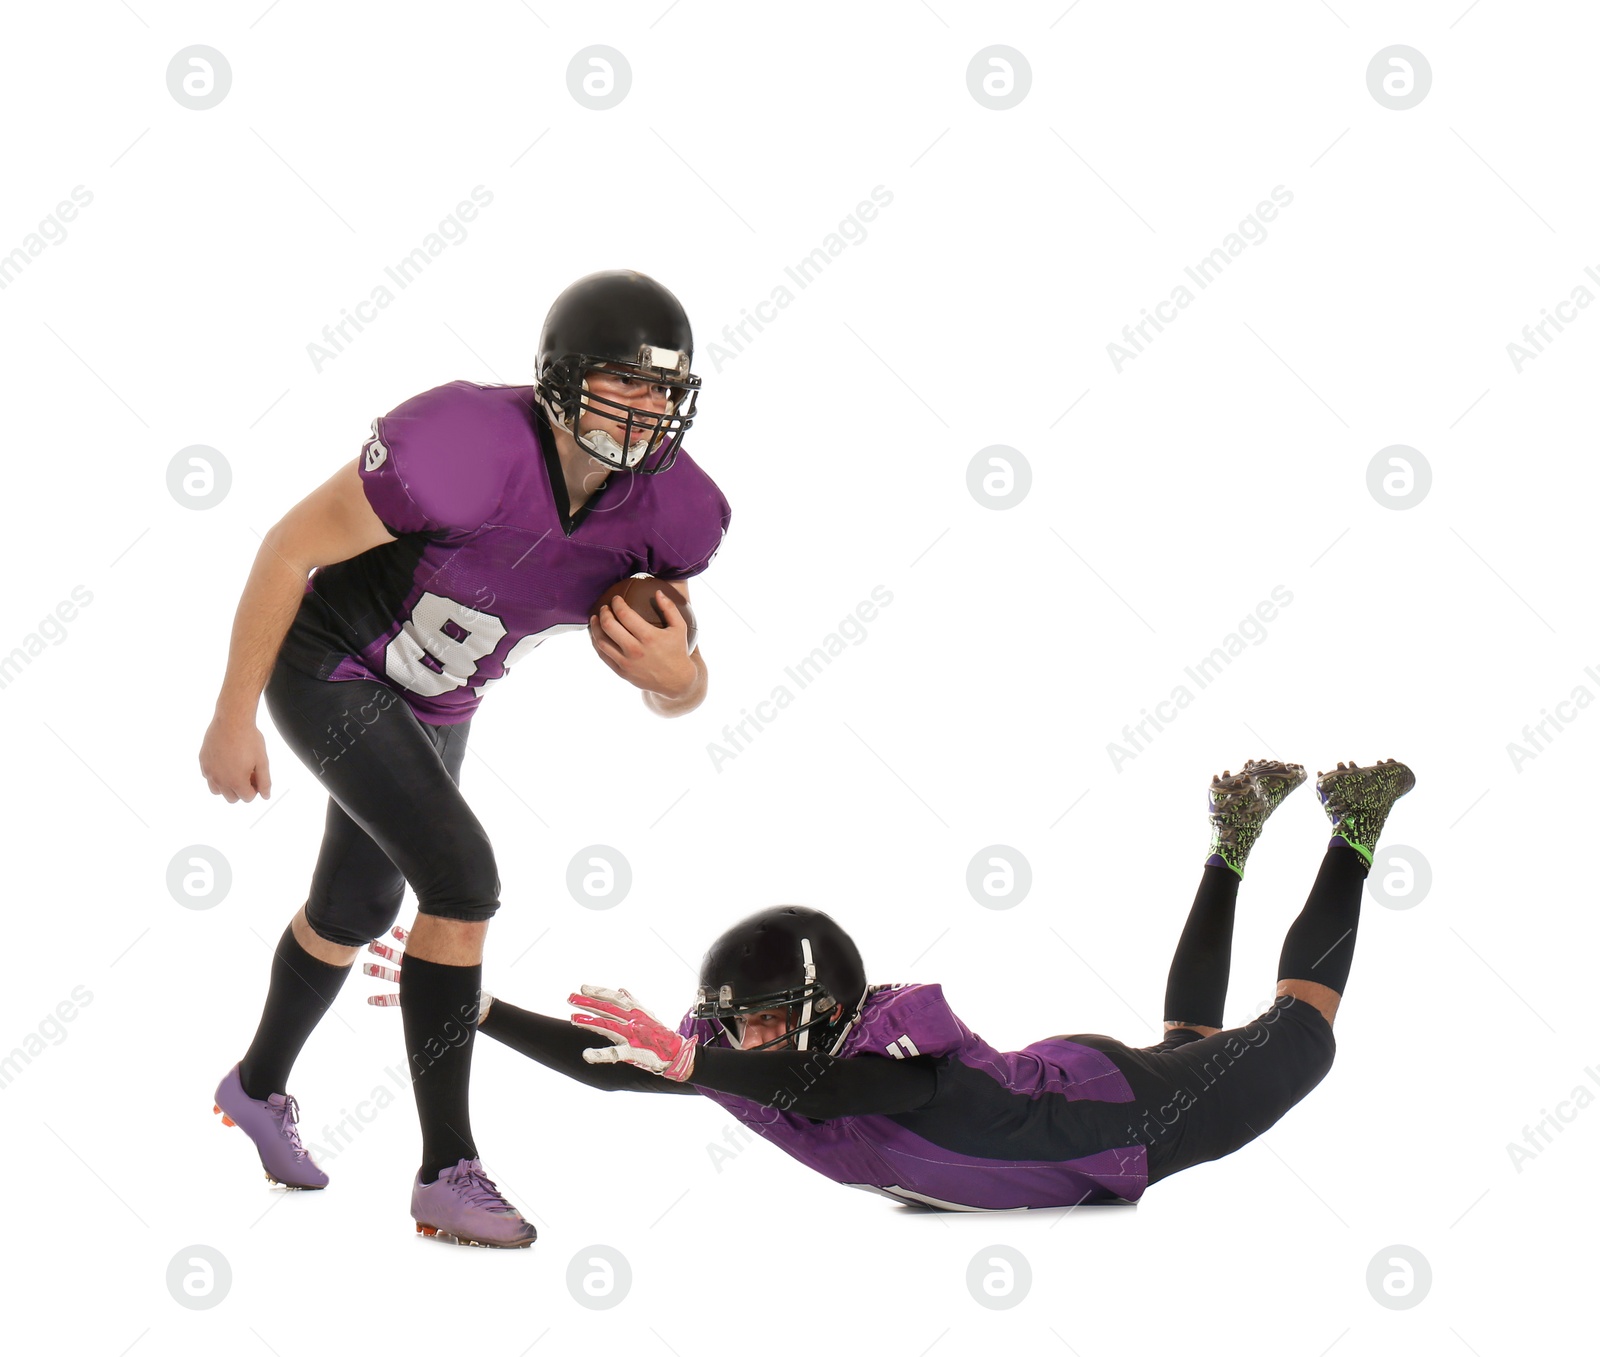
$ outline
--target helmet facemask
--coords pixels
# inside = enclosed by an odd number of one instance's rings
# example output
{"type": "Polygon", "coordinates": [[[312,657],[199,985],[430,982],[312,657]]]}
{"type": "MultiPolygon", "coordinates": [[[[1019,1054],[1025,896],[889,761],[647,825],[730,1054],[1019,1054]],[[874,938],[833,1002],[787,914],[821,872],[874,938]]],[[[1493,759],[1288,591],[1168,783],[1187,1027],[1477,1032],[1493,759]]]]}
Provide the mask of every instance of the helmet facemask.
{"type": "Polygon", "coordinates": [[[855,1022],[854,1015],[846,1019],[847,1012],[857,1014],[866,995],[858,996],[852,1009],[846,1010],[816,977],[809,940],[801,938],[804,980],[800,986],[768,993],[736,996],[731,985],[723,984],[715,994],[706,986],[700,989],[693,1017],[714,1021],[730,1047],[742,1051],[745,1020],[752,1015],[774,1009],[784,1009],[787,1025],[784,1034],[747,1050],[753,1052],[777,1048],[819,1051],[835,1056],[855,1022]]]}
{"type": "Polygon", "coordinates": [[[541,403],[552,424],[568,433],[586,454],[610,468],[648,475],[666,471],[672,466],[683,437],[694,417],[701,378],[690,373],[688,353],[643,344],[632,362],[582,353],[553,362],[537,383],[541,403]],[[658,414],[594,392],[588,379],[596,371],[632,377],[649,384],[665,386],[670,390],[666,409],[658,414]],[[623,427],[620,444],[608,429],[577,432],[581,418],[587,412],[623,427]]]}

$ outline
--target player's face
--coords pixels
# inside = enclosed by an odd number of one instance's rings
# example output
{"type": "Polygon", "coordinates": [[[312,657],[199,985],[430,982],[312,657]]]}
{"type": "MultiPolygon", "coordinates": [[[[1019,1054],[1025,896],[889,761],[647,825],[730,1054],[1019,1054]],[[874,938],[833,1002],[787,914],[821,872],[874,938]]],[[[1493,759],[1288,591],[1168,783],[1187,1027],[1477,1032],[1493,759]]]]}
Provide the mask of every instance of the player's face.
{"type": "MultiPolygon", "coordinates": [[[[590,373],[587,379],[591,394],[655,415],[665,414],[671,401],[671,390],[668,386],[649,383],[629,373],[598,370],[590,373]]],[[[615,419],[596,411],[587,411],[580,418],[578,427],[580,434],[603,430],[619,445],[624,435],[626,417],[615,419]]],[[[647,422],[643,427],[635,420],[632,440],[636,445],[648,439],[653,427],[647,422]]]]}
{"type": "Polygon", "coordinates": [[[748,1050],[784,1036],[788,1029],[786,1010],[780,1008],[767,1010],[747,1016],[743,1021],[741,1049],[748,1050]]]}

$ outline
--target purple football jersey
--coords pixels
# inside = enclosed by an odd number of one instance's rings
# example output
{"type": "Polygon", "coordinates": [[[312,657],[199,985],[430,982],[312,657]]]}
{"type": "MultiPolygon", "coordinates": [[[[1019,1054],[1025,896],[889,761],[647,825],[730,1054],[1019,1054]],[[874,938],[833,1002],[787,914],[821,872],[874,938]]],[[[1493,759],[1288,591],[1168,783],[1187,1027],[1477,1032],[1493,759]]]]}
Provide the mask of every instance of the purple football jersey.
{"type": "Polygon", "coordinates": [[[487,689],[552,634],[585,628],[593,605],[607,586],[637,573],[684,580],[706,569],[719,546],[732,514],[717,485],[681,449],[668,472],[648,476],[616,471],[570,520],[564,516],[566,494],[551,430],[530,386],[504,386],[457,381],[418,394],[375,422],[361,458],[360,474],[370,506],[397,540],[313,572],[282,652],[288,663],[323,680],[379,679],[398,691],[422,721],[444,726],[468,720],[487,689]]]}
{"type": "MultiPolygon", "coordinates": [[[[1042,1040],[1016,1052],[1000,1053],[977,1036],[952,1012],[937,983],[874,987],[838,1055],[866,1059],[936,1056],[936,1092],[927,1106],[912,1113],[849,1116],[817,1120],[734,1095],[698,1088],[754,1131],[804,1164],[839,1183],[950,1209],[998,1210],[1139,1199],[1148,1184],[1145,1147],[1106,1148],[1108,1124],[1126,1119],[1114,1105],[1132,1102],[1133,1092],[1125,1077],[1102,1051],[1065,1039],[1042,1040]]],[[[689,1013],[678,1026],[680,1036],[698,1036],[702,1043],[725,1045],[715,1024],[689,1013]]]]}

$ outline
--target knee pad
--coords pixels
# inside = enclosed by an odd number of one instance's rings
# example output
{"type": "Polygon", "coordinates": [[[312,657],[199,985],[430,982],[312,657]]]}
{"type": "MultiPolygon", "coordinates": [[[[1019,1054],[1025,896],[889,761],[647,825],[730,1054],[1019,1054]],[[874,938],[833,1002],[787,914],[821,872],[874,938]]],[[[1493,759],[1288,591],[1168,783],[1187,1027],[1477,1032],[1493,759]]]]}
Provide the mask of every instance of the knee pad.
{"type": "Polygon", "coordinates": [[[404,894],[404,883],[398,889],[381,895],[346,901],[308,901],[305,907],[307,922],[320,937],[337,945],[358,948],[385,935],[398,918],[404,894]]]}
{"type": "Polygon", "coordinates": [[[470,844],[470,851],[458,851],[451,854],[448,862],[440,862],[436,880],[412,884],[417,893],[419,914],[475,922],[487,922],[500,908],[500,883],[495,856],[486,836],[470,844]]]}
{"type": "Polygon", "coordinates": [[[418,910],[419,915],[471,922],[487,922],[499,909],[498,891],[487,899],[476,903],[447,903],[419,901],[418,910]]]}

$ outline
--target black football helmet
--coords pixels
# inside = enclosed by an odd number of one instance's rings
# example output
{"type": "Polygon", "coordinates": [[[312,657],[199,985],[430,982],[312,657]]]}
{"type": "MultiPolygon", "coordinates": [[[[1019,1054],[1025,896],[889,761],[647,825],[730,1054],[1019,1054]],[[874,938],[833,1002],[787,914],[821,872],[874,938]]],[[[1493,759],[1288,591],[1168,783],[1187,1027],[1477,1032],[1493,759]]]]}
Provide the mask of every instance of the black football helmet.
{"type": "Polygon", "coordinates": [[[757,912],[729,929],[712,944],[702,962],[694,1017],[715,1021],[730,1046],[740,1049],[745,1016],[770,1009],[785,1008],[788,1018],[786,1035],[749,1049],[759,1050],[778,1045],[836,1055],[859,1016],[868,988],[861,956],[850,936],[826,913],[790,904],[757,912]]]}
{"type": "Polygon", "coordinates": [[[590,456],[616,469],[654,475],[669,469],[693,420],[701,379],[690,371],[694,345],[687,315],[675,296],[655,280],[633,270],[610,270],[587,275],[565,289],[550,308],[541,331],[535,390],[550,422],[568,431],[590,456]],[[588,374],[600,368],[623,372],[671,389],[667,409],[663,415],[595,395],[588,387],[588,374]],[[577,435],[578,421],[583,412],[592,412],[626,426],[621,446],[604,430],[577,435]]]}

